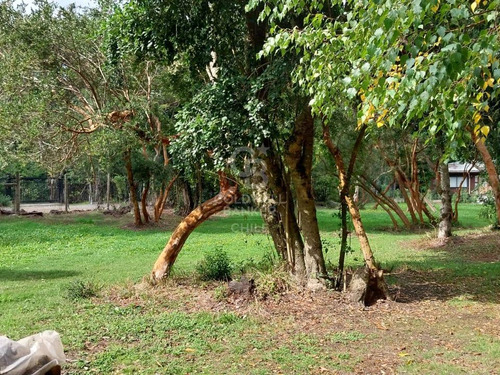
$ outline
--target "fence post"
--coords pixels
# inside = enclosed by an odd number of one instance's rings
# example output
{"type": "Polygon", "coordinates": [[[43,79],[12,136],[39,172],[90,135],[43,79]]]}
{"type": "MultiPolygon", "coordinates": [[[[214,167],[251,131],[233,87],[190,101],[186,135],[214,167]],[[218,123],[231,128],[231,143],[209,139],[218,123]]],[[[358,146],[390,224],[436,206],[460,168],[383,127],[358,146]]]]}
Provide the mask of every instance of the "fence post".
{"type": "Polygon", "coordinates": [[[68,190],[68,186],[67,175],[65,172],[64,177],[64,186],[63,190],[64,198],[65,212],[67,212],[69,211],[69,207],[68,190]]]}
{"type": "Polygon", "coordinates": [[[20,173],[16,171],[15,193],[14,200],[14,209],[15,213],[19,215],[20,213],[21,190],[21,186],[20,173]]]}

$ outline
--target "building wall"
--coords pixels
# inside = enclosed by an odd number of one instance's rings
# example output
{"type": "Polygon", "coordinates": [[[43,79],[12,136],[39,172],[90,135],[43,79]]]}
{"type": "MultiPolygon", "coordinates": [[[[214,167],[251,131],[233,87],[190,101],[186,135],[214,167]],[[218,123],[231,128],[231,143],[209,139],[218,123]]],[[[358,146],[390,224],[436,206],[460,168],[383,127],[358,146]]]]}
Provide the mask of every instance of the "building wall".
{"type": "MultiPolygon", "coordinates": [[[[471,192],[478,186],[479,180],[479,174],[471,173],[467,177],[462,186],[462,192],[471,192]]],[[[458,191],[459,186],[462,181],[463,177],[463,173],[450,173],[450,190],[454,192],[458,191]]]]}

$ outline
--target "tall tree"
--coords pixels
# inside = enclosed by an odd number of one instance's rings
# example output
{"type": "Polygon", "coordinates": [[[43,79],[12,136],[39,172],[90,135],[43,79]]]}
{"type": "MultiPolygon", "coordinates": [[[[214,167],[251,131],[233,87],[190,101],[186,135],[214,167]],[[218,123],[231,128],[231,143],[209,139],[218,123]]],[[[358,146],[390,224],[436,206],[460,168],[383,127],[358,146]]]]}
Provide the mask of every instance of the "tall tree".
{"type": "MultiPolygon", "coordinates": [[[[286,251],[280,251],[290,270],[301,281],[314,288],[320,285],[319,277],[326,273],[312,190],[311,175],[315,124],[306,98],[296,93],[289,80],[278,82],[291,67],[284,59],[255,59],[256,53],[262,49],[268,29],[267,24],[257,22],[258,11],[245,13],[244,2],[232,1],[208,2],[162,1],[132,2],[116,13],[110,23],[112,29],[116,21],[117,49],[133,51],[141,59],[152,56],[161,61],[172,61],[184,55],[201,84],[200,93],[189,103],[184,105],[177,118],[176,130],[177,136],[171,148],[186,161],[193,157],[204,170],[229,173],[226,162],[239,147],[263,147],[257,153],[265,172],[266,194],[260,205],[263,212],[275,206],[276,215],[263,214],[275,239],[282,238],[274,243],[286,246],[286,251]],[[162,9],[158,13],[152,9],[162,9]],[[148,30],[147,36],[142,30],[148,30]]],[[[157,280],[167,274],[155,271],[159,269],[168,270],[168,265],[156,267],[153,276],[157,280]]],[[[202,210],[203,204],[192,212],[202,210]]]]}
{"type": "Polygon", "coordinates": [[[281,51],[299,48],[304,51],[302,63],[296,70],[298,79],[313,92],[313,108],[322,111],[336,99],[337,92],[331,88],[338,87],[348,96],[362,100],[359,112],[360,121],[379,126],[396,126],[418,122],[419,126],[428,128],[432,135],[442,130],[446,135],[448,148],[461,147],[472,140],[478,148],[489,171],[490,181],[496,197],[500,196],[497,186],[497,174],[493,158],[489,158],[481,138],[485,138],[494,124],[488,115],[500,92],[499,29],[497,19],[500,1],[444,2],[436,0],[395,2],[391,1],[316,1],[312,3],[282,0],[264,1],[253,0],[250,4],[262,4],[271,21],[281,19],[289,14],[307,12],[309,16],[304,24],[293,28],[274,28],[275,33],[264,48],[268,51],[281,51]],[[322,10],[331,6],[341,9],[337,17],[324,17],[322,10]]]}

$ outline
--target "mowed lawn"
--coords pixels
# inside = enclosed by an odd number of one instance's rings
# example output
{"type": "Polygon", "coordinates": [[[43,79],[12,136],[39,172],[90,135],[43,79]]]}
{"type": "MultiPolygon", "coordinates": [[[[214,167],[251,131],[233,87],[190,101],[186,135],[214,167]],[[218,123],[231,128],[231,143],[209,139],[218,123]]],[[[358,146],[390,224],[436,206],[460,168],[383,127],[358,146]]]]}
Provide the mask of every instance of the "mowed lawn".
{"type": "MultiPolygon", "coordinates": [[[[481,206],[463,203],[460,208],[460,225],[456,230],[457,237],[448,245],[440,246],[433,239],[436,231],[429,229],[416,232],[394,231],[385,211],[369,209],[361,211],[378,262],[391,273],[386,277],[397,299],[395,303],[379,304],[365,310],[345,304],[338,292],[325,292],[314,295],[292,292],[287,295],[242,304],[220,299],[221,284],[196,282],[194,268],[207,252],[224,249],[235,264],[252,258],[258,260],[273,250],[271,240],[264,232],[258,212],[234,210],[207,221],[191,235],[177,261],[174,276],[178,281],[154,289],[143,282],[168,239],[176,219],[166,226],[135,230],[130,227],[131,217],[113,218],[97,213],[62,215],[35,219],[0,217],[0,334],[16,339],[52,328],[61,334],[68,358],[67,373],[221,374],[324,373],[494,373],[500,368],[500,234],[487,231],[488,223],[478,215],[481,206]],[[97,298],[70,300],[68,294],[75,281],[89,282],[100,287],[97,298]]],[[[318,214],[328,264],[336,265],[339,246],[338,210],[321,209],[318,214]]],[[[354,267],[363,263],[355,235],[350,239],[353,252],[347,256],[348,265],[354,267]]]]}

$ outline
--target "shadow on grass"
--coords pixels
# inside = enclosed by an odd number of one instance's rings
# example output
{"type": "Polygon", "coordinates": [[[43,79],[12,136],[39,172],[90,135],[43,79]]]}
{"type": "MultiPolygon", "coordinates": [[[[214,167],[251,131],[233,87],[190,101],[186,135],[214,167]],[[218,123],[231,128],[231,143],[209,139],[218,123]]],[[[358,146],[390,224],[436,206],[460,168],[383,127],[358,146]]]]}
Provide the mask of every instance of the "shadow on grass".
{"type": "Polygon", "coordinates": [[[0,281],[19,281],[34,280],[51,279],[55,279],[66,278],[76,276],[81,274],[81,272],[64,270],[49,270],[45,271],[29,270],[21,270],[5,268],[0,268],[0,281]]]}
{"type": "Polygon", "coordinates": [[[479,301],[500,304],[500,233],[484,233],[452,238],[446,244],[441,244],[435,239],[419,241],[409,246],[418,248],[411,251],[423,251],[435,253],[421,262],[406,262],[402,261],[392,265],[397,271],[388,276],[388,280],[396,285],[392,288],[397,296],[397,301],[409,303],[426,300],[449,300],[453,299],[479,301]]]}

